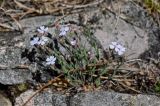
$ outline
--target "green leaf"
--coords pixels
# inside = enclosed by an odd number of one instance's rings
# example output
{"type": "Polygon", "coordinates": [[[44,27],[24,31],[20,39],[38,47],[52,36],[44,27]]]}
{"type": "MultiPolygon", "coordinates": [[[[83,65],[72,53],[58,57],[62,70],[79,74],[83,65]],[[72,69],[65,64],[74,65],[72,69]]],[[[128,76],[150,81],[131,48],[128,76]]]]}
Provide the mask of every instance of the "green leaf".
{"type": "Polygon", "coordinates": [[[97,78],[95,82],[96,86],[100,86],[101,85],[101,81],[100,78],[97,78]]]}

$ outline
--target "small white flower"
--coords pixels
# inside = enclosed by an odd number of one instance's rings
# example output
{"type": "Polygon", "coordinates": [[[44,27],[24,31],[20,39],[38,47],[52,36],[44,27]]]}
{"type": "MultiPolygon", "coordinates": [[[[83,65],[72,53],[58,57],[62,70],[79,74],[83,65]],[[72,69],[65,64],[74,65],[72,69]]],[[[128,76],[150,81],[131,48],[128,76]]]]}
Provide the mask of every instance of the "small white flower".
{"type": "Polygon", "coordinates": [[[61,31],[59,35],[61,36],[65,36],[66,35],[66,31],[61,31]]]}
{"type": "Polygon", "coordinates": [[[38,45],[44,45],[46,43],[42,40],[41,39],[38,43],[38,45]]]}
{"type": "Polygon", "coordinates": [[[39,45],[43,45],[48,42],[48,38],[44,36],[42,36],[38,43],[39,45]]]}
{"type": "Polygon", "coordinates": [[[48,37],[42,36],[41,39],[46,42],[48,41],[48,37]]]}
{"type": "Polygon", "coordinates": [[[42,34],[43,34],[48,31],[48,27],[47,27],[42,26],[38,28],[37,31],[42,34]]]}
{"type": "Polygon", "coordinates": [[[120,56],[124,54],[124,52],[120,51],[116,52],[119,54],[117,55],[121,55],[120,56]]]}
{"type": "Polygon", "coordinates": [[[126,50],[125,46],[124,48],[123,46],[120,50],[123,52],[127,51],[126,50]]]}
{"type": "Polygon", "coordinates": [[[77,40],[74,40],[70,41],[71,45],[74,46],[77,44],[77,40]]]}
{"type": "Polygon", "coordinates": [[[115,47],[115,51],[119,54],[117,55],[123,55],[125,51],[126,48],[119,44],[115,47]]]}
{"type": "Polygon", "coordinates": [[[30,43],[32,46],[39,43],[39,37],[34,37],[33,40],[30,41],[30,43]]]}
{"type": "Polygon", "coordinates": [[[117,43],[118,42],[111,42],[113,43],[109,45],[109,47],[110,49],[114,49],[116,47],[117,43]]]}
{"type": "Polygon", "coordinates": [[[120,49],[123,47],[119,44],[118,43],[115,47],[115,51],[117,52],[121,50],[120,49]]]}
{"type": "Polygon", "coordinates": [[[60,29],[60,31],[67,31],[65,32],[69,31],[69,27],[67,26],[62,26],[60,29]]]}
{"type": "Polygon", "coordinates": [[[60,34],[58,35],[62,36],[65,36],[69,30],[69,27],[67,26],[61,26],[60,30],[60,34]]]}
{"type": "Polygon", "coordinates": [[[115,53],[116,51],[118,55],[123,55],[126,50],[126,48],[116,42],[112,42],[111,46],[110,44],[109,47],[110,49],[114,49],[115,51],[115,53]]]}
{"type": "Polygon", "coordinates": [[[46,60],[46,65],[51,65],[55,64],[56,59],[57,58],[53,56],[49,56],[46,60]]]}
{"type": "Polygon", "coordinates": [[[124,53],[125,49],[122,45],[118,44],[115,49],[118,49],[119,51],[123,51],[124,53]]]}

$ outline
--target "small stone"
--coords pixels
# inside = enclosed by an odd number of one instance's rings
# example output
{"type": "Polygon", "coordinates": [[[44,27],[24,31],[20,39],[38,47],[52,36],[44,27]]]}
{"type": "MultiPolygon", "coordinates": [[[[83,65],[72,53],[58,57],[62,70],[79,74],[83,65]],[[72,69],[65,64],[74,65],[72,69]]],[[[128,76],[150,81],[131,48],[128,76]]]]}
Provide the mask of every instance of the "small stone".
{"type": "Polygon", "coordinates": [[[9,99],[4,96],[1,94],[0,95],[0,106],[12,106],[12,105],[9,99]]]}

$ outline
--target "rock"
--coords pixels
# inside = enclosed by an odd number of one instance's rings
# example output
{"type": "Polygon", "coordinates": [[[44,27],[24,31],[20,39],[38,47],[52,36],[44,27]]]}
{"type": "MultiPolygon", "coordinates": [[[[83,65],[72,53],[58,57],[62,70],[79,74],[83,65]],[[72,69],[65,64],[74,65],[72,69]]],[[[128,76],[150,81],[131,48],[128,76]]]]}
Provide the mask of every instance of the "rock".
{"type": "Polygon", "coordinates": [[[12,106],[12,104],[10,100],[4,96],[5,95],[0,94],[0,106],[12,106]]]}
{"type": "MultiPolygon", "coordinates": [[[[45,25],[54,24],[51,22],[54,22],[55,18],[54,16],[49,15],[47,16],[39,16],[25,19],[21,20],[20,23],[22,26],[23,29],[24,27],[24,34],[31,34],[32,33],[33,34],[36,30],[37,28],[43,25],[45,25]]],[[[51,28],[48,30],[52,32],[52,29],[51,28]]]]}
{"type": "Polygon", "coordinates": [[[2,53],[1,51],[0,58],[0,63],[1,67],[0,74],[0,83],[5,85],[8,84],[17,84],[26,82],[28,80],[32,80],[31,72],[30,71],[26,69],[11,69],[13,66],[13,68],[17,65],[20,65],[21,63],[21,49],[13,47],[6,47],[5,50],[4,48],[2,53]],[[6,66],[6,69],[3,69],[3,67],[5,68],[6,66]]]}
{"type": "MultiPolygon", "coordinates": [[[[109,45],[110,43],[115,41],[125,46],[126,47],[126,51],[125,55],[127,59],[137,58],[143,53],[147,50],[149,49],[148,39],[149,33],[146,29],[141,28],[131,24],[127,22],[121,18],[116,18],[115,14],[114,14],[109,11],[108,10],[104,16],[101,11],[93,9],[93,10],[84,14],[88,16],[87,22],[92,23],[91,26],[95,29],[94,36],[93,38],[96,39],[99,44],[104,50],[109,49],[109,45]]],[[[67,19],[65,20],[72,20],[71,16],[70,17],[66,17],[67,19]]],[[[76,16],[75,14],[74,16],[76,16]]]]}
{"type": "Polygon", "coordinates": [[[70,106],[159,106],[160,104],[160,98],[156,97],[157,96],[141,95],[135,95],[135,96],[127,94],[118,93],[112,92],[90,92],[88,93],[84,93],[75,95],[74,97],[70,99],[70,106]]]}
{"type": "MultiPolygon", "coordinates": [[[[42,92],[41,92],[38,94],[28,102],[26,106],[67,106],[66,97],[65,95],[62,95],[51,91],[51,89],[47,89],[49,90],[46,90],[42,92]]],[[[18,97],[16,99],[15,106],[21,106],[24,102],[28,100],[30,96],[31,97],[35,92],[33,90],[29,90],[23,93],[18,97]]]]}
{"type": "Polygon", "coordinates": [[[55,92],[52,92],[50,89],[41,93],[37,96],[35,97],[34,102],[34,106],[67,106],[66,96],[64,95],[59,94],[55,92]]]}
{"type": "MultiPolygon", "coordinates": [[[[160,44],[159,35],[160,31],[159,30],[158,19],[156,19],[153,15],[149,14],[148,10],[144,8],[136,3],[129,0],[124,0],[126,1],[115,1],[111,4],[113,4],[113,8],[112,11],[120,15],[118,15],[121,19],[131,24],[134,26],[138,27],[142,30],[146,32],[146,35],[142,34],[142,35],[146,36],[147,34],[148,38],[148,41],[147,39],[143,41],[149,42],[148,43],[148,49],[138,57],[145,59],[152,58],[159,58],[158,54],[160,51],[160,44]],[[121,10],[120,14],[119,14],[119,10],[121,10]]],[[[138,46],[142,47],[138,42],[138,46]]]]}
{"type": "MultiPolygon", "coordinates": [[[[21,105],[25,103],[23,102],[26,102],[35,92],[32,90],[27,90],[27,91],[23,93],[18,97],[15,99],[15,104],[13,105],[18,106],[23,106],[21,105]]],[[[28,102],[26,106],[34,106],[34,104],[33,99],[36,97],[32,97],[34,98],[32,99],[28,102]]]]}
{"type": "Polygon", "coordinates": [[[3,40],[3,42],[1,42],[0,47],[1,52],[0,55],[0,83],[5,85],[9,84],[9,85],[13,84],[17,84],[26,82],[28,80],[32,80],[31,72],[29,70],[25,69],[11,69],[13,68],[17,65],[19,65],[23,63],[22,59],[21,58],[21,54],[22,50],[25,45],[24,46],[24,41],[20,33],[18,32],[1,32],[0,35],[0,40],[3,40]]]}
{"type": "MultiPolygon", "coordinates": [[[[125,56],[128,59],[143,57],[143,59],[145,59],[149,57],[156,58],[158,57],[158,54],[160,50],[159,45],[159,28],[157,23],[153,17],[147,13],[147,10],[146,10],[137,4],[129,0],[124,0],[126,1],[113,1],[111,11],[107,11],[107,9],[105,14],[101,14],[103,13],[97,9],[93,9],[88,12],[84,12],[84,17],[86,16],[88,17],[84,20],[90,23],[92,27],[96,28],[94,35],[99,43],[102,47],[104,49],[108,49],[111,42],[116,41],[120,43],[126,47],[126,51],[125,56]],[[119,10],[121,10],[120,12],[119,14],[119,10]]],[[[64,18],[68,21],[77,20],[78,15],[73,14],[75,15],[64,18]]],[[[75,21],[75,22],[79,23],[76,21],[75,21]]]]}
{"type": "MultiPolygon", "coordinates": [[[[98,92],[94,92],[80,93],[70,97],[54,92],[50,89],[48,89],[38,94],[32,99],[30,101],[26,106],[159,106],[160,104],[160,98],[157,97],[153,95],[140,95],[142,94],[134,95],[126,94],[111,92],[100,91],[98,92]]],[[[16,98],[16,101],[15,106],[20,106],[30,97],[34,94],[34,91],[32,90],[28,90],[20,95],[20,96],[16,98]]]]}
{"type": "MultiPolygon", "coordinates": [[[[138,5],[138,4],[131,2],[133,1],[127,0],[125,1],[123,1],[123,4],[122,2],[120,6],[121,10],[121,15],[125,16],[127,21],[130,23],[131,23],[135,26],[145,29],[149,29],[147,30],[153,29],[158,27],[158,24],[154,21],[157,21],[152,17],[154,16],[152,16],[148,13],[147,9],[145,9],[141,6],[138,5]]],[[[119,0],[118,2],[120,2],[119,0]]]]}
{"type": "MultiPolygon", "coordinates": [[[[104,16],[101,11],[94,9],[90,10],[90,11],[85,13],[85,17],[86,15],[87,17],[85,21],[92,23],[95,28],[95,26],[99,26],[102,28],[100,29],[97,28],[94,34],[95,38],[96,38],[97,42],[99,42],[103,49],[108,49],[111,42],[116,41],[120,43],[126,47],[126,51],[125,55],[127,59],[137,58],[139,57],[148,50],[155,54],[154,52],[155,50],[156,49],[152,50],[153,46],[151,46],[152,42],[156,40],[157,38],[158,37],[153,37],[151,36],[155,36],[154,33],[155,28],[157,28],[157,24],[151,16],[147,14],[147,11],[142,8],[139,7],[131,1],[125,0],[124,2],[120,1],[117,3],[113,3],[113,6],[115,14],[113,14],[109,11],[108,10],[104,16]],[[118,10],[117,5],[120,4],[121,12],[121,13],[117,19],[115,15],[116,14],[118,14],[118,10]],[[153,41],[149,40],[150,38],[154,38],[153,41]]],[[[51,16],[38,16],[40,17],[35,17],[21,20],[20,23],[24,29],[24,35],[26,38],[26,42],[24,43],[28,46],[29,42],[28,44],[29,39],[34,33],[37,27],[44,25],[48,25],[47,24],[52,22],[52,24],[57,17],[51,16]]],[[[81,25],[80,22],[78,13],[73,15],[70,15],[64,18],[65,22],[72,22],[76,25],[81,25]]],[[[52,27],[48,29],[50,33],[54,34],[54,28],[52,27]]],[[[154,44],[157,45],[157,43],[154,44]]]]}
{"type": "Polygon", "coordinates": [[[5,70],[0,70],[0,83],[6,85],[10,85],[24,83],[28,80],[32,80],[31,77],[32,79],[31,73],[27,70],[18,69],[14,70],[9,69],[5,70]]]}
{"type": "Polygon", "coordinates": [[[126,51],[125,55],[127,58],[128,59],[134,58],[138,58],[140,54],[141,54],[147,50],[148,48],[148,33],[146,31],[139,28],[128,23],[123,20],[119,19],[117,20],[114,15],[108,12],[106,16],[105,17],[107,18],[103,18],[99,21],[102,23],[102,29],[97,29],[94,35],[96,36],[96,37],[100,42],[100,43],[104,49],[109,49],[109,44],[110,46],[111,42],[117,42],[125,46],[126,47],[126,51]]]}

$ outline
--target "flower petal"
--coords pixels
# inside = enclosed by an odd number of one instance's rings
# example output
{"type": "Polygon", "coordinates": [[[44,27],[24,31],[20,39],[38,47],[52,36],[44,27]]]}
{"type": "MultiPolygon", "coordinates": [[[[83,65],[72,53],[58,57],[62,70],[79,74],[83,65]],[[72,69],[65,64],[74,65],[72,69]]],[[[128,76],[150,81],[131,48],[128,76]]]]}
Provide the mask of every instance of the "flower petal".
{"type": "Polygon", "coordinates": [[[55,64],[55,61],[51,61],[51,63],[50,61],[51,65],[55,64]]]}
{"type": "Polygon", "coordinates": [[[117,48],[121,50],[123,47],[123,46],[119,44],[115,46],[117,47],[117,48]]]}
{"type": "Polygon", "coordinates": [[[48,27],[47,26],[44,30],[46,33],[48,31],[48,27]]]}
{"type": "Polygon", "coordinates": [[[122,51],[118,51],[118,55],[120,55],[120,56],[124,54],[124,52],[122,51]]]}
{"type": "Polygon", "coordinates": [[[43,41],[42,40],[40,44],[42,45],[45,45],[45,42],[43,41]]]}
{"type": "Polygon", "coordinates": [[[117,45],[117,42],[112,42],[112,45],[115,46],[117,45]]]}
{"type": "Polygon", "coordinates": [[[39,37],[34,37],[33,40],[30,41],[30,44],[33,45],[37,44],[39,40],[39,37]]]}
{"type": "Polygon", "coordinates": [[[46,65],[50,65],[52,63],[50,62],[46,62],[46,65]]]}
{"type": "Polygon", "coordinates": [[[65,31],[69,31],[69,27],[66,26],[64,29],[65,31]]]}
{"type": "Polygon", "coordinates": [[[65,36],[66,34],[66,32],[65,31],[61,31],[59,35],[61,36],[65,36]]]}
{"type": "Polygon", "coordinates": [[[109,45],[110,50],[111,49],[114,49],[116,47],[113,45],[109,45]]]}
{"type": "Polygon", "coordinates": [[[51,62],[54,58],[54,56],[50,56],[50,57],[51,62]]]}
{"type": "Polygon", "coordinates": [[[77,41],[75,40],[74,40],[70,41],[70,42],[72,46],[76,45],[77,41]]]}
{"type": "Polygon", "coordinates": [[[35,45],[35,41],[31,40],[33,41],[30,41],[30,43],[32,46],[35,45]]]}
{"type": "Polygon", "coordinates": [[[33,40],[38,41],[39,39],[39,37],[34,37],[33,40]]]}
{"type": "Polygon", "coordinates": [[[39,29],[37,29],[38,32],[43,34],[45,32],[43,30],[39,29]]]}
{"type": "Polygon", "coordinates": [[[56,57],[54,57],[53,61],[56,61],[56,57]]]}
{"type": "Polygon", "coordinates": [[[43,30],[46,28],[44,26],[40,26],[40,29],[43,30]]]}
{"type": "Polygon", "coordinates": [[[44,36],[42,36],[41,40],[44,40],[42,41],[47,42],[48,40],[48,38],[44,36]]]}
{"type": "Polygon", "coordinates": [[[118,52],[120,51],[119,48],[115,47],[115,51],[118,52]]]}
{"type": "Polygon", "coordinates": [[[121,51],[125,52],[126,48],[124,46],[123,48],[122,46],[121,51]]]}
{"type": "Polygon", "coordinates": [[[49,56],[46,60],[48,63],[50,61],[50,57],[49,56]]]}

